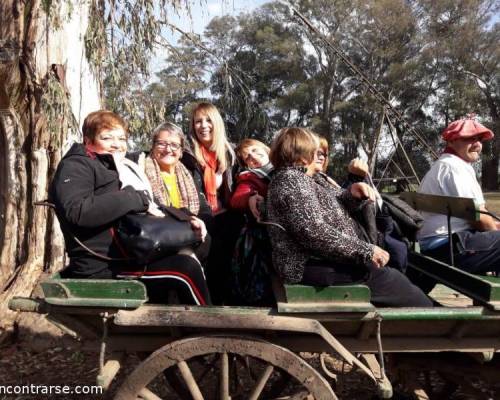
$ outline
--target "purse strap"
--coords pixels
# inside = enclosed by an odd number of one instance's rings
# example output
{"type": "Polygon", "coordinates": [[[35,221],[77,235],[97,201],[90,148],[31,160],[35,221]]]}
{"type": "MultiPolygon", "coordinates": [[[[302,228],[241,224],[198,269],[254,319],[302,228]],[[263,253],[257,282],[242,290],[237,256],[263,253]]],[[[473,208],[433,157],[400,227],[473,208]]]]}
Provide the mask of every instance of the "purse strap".
{"type": "MultiPolygon", "coordinates": [[[[88,247],[73,234],[67,223],[64,219],[58,219],[61,225],[64,225],[69,235],[74,241],[88,252],[93,255],[99,258],[103,259],[107,261],[127,261],[132,259],[130,258],[112,258],[94,251],[88,247]]],[[[51,203],[46,200],[42,201],[38,201],[33,203],[34,205],[39,206],[45,206],[50,208],[55,211],[55,204],[51,203]]]]}

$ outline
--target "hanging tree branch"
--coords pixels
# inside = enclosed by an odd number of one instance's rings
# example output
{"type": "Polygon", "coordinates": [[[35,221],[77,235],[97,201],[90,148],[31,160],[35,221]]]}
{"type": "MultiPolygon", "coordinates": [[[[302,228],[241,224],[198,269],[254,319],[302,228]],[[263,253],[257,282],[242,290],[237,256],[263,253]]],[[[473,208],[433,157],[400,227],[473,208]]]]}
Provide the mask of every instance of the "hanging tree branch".
{"type": "Polygon", "coordinates": [[[307,27],[312,32],[331,50],[339,57],[350,71],[364,84],[367,89],[386,110],[388,114],[389,114],[404,126],[417,140],[421,144],[427,149],[434,158],[438,158],[437,154],[431,146],[426,141],[422,136],[408,121],[398,110],[394,108],[390,102],[374,85],[369,79],[348,57],[338,46],[328,39],[303,15],[288,2],[283,0],[277,0],[282,4],[286,6],[290,11],[291,15],[296,17],[299,22],[307,27]]]}

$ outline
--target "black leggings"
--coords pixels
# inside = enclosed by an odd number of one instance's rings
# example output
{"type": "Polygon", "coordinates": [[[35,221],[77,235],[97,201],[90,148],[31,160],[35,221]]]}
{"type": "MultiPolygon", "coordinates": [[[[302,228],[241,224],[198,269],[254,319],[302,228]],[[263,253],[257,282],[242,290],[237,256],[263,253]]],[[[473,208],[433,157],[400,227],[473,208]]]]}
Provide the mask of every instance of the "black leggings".
{"type": "Polygon", "coordinates": [[[356,283],[363,284],[369,287],[371,291],[371,302],[377,306],[402,307],[433,307],[433,302],[419,288],[411,283],[406,276],[396,269],[388,267],[378,268],[373,267],[367,271],[365,268],[353,265],[335,264],[327,265],[328,261],[320,260],[315,260],[307,263],[305,267],[303,278],[301,283],[306,285],[319,286],[342,285],[356,283]]]}
{"type": "Polygon", "coordinates": [[[169,300],[169,291],[174,290],[177,294],[181,304],[188,304],[207,305],[211,304],[210,297],[203,270],[199,262],[193,258],[187,255],[176,254],[171,256],[165,257],[150,264],[145,269],[138,270],[136,269],[123,271],[117,274],[116,278],[125,278],[136,277],[142,281],[146,287],[150,303],[168,304],[169,300]]]}

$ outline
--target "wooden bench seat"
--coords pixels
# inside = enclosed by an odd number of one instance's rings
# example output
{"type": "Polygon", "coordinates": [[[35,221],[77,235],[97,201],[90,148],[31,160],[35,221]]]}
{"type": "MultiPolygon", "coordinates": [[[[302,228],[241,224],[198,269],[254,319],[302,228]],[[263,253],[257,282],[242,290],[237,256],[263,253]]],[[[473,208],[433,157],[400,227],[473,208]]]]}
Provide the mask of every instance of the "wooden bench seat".
{"type": "Polygon", "coordinates": [[[334,312],[365,313],[376,309],[370,302],[370,289],[364,285],[346,285],[338,286],[318,287],[302,285],[294,285],[282,284],[277,278],[273,278],[273,288],[277,303],[278,313],[319,313],[334,312]]]}
{"type": "MultiPolygon", "coordinates": [[[[500,310],[500,278],[470,274],[453,266],[425,256],[417,252],[409,252],[409,267],[414,269],[457,291],[470,297],[475,303],[484,305],[493,310],[500,310]]],[[[479,206],[473,199],[433,195],[411,192],[405,192],[399,196],[416,210],[446,215],[449,223],[451,217],[461,218],[473,221],[478,221],[480,216],[479,206]]],[[[452,244],[452,238],[449,234],[449,239],[452,244]]]]}
{"type": "Polygon", "coordinates": [[[70,306],[105,307],[132,309],[144,304],[147,300],[146,287],[140,282],[135,280],[87,279],[64,279],[60,278],[59,273],[41,283],[45,301],[49,304],[55,305],[70,306]]]}

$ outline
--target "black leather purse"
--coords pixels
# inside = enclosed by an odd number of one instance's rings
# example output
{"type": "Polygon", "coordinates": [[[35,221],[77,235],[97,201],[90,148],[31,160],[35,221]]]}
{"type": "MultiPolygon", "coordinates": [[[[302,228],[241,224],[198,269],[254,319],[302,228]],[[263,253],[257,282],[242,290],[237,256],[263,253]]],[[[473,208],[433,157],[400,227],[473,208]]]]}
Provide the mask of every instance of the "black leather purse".
{"type": "Polygon", "coordinates": [[[116,231],[117,237],[123,247],[131,259],[135,259],[140,265],[145,265],[168,255],[174,254],[183,248],[189,247],[193,248],[202,243],[191,227],[190,216],[181,210],[170,207],[165,207],[161,209],[165,212],[165,217],[158,217],[147,214],[128,214],[119,219],[116,231]]]}

